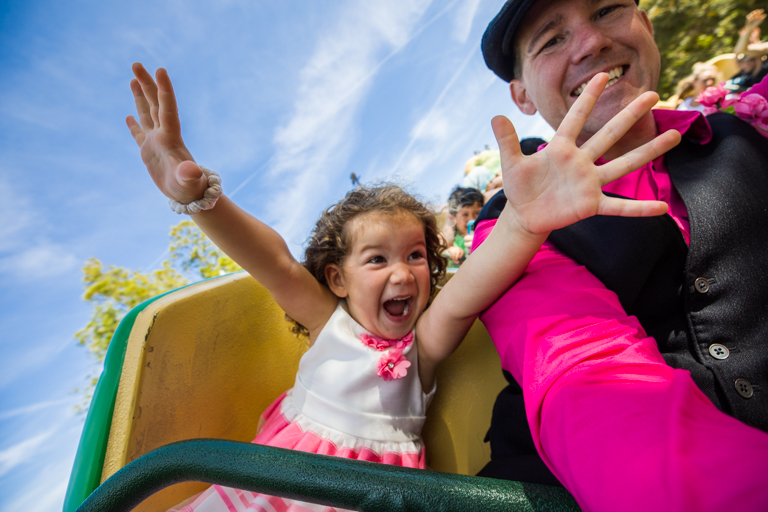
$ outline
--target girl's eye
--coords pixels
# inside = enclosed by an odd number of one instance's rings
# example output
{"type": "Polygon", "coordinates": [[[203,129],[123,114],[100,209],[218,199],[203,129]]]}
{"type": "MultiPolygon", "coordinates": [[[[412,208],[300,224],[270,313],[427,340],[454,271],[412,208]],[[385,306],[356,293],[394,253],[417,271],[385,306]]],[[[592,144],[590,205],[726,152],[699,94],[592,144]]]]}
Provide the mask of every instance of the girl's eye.
{"type": "Polygon", "coordinates": [[[409,258],[412,260],[416,260],[424,258],[424,254],[418,251],[416,251],[412,253],[409,258]]]}
{"type": "Polygon", "coordinates": [[[385,258],[382,256],[374,256],[373,258],[369,259],[368,263],[378,264],[383,263],[385,262],[385,258]]]}

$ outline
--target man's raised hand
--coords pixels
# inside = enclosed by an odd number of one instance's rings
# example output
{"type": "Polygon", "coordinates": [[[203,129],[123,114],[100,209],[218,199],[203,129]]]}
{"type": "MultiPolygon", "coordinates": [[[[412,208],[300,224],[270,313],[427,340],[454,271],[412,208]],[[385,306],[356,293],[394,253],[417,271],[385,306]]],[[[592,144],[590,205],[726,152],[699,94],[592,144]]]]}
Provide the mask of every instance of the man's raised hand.
{"type": "Polygon", "coordinates": [[[141,156],[154,182],[166,196],[181,203],[186,204],[201,198],[208,185],[207,179],[185,146],[181,136],[181,131],[176,100],[172,85],[167,73],[162,67],[156,71],[156,82],[140,63],[136,63],[131,67],[135,76],[130,85],[135,101],[139,122],[132,116],[126,117],[126,123],[134,139],[141,149],[141,156]]]}
{"type": "Polygon", "coordinates": [[[561,228],[593,215],[652,216],[663,214],[667,209],[666,203],[659,201],[639,201],[609,197],[602,193],[601,187],[635,170],[664,153],[679,143],[681,134],[674,130],[667,131],[646,144],[601,166],[597,166],[593,163],[609,149],[641,118],[657,103],[658,95],[652,92],[644,93],[625,108],[579,148],[576,144],[576,140],[608,80],[608,74],[600,73],[593,78],[566,115],[553,138],[544,150],[529,156],[522,155],[516,132],[511,122],[503,116],[496,116],[491,123],[500,149],[504,190],[508,202],[522,228],[531,233],[542,234],[561,228]]]}

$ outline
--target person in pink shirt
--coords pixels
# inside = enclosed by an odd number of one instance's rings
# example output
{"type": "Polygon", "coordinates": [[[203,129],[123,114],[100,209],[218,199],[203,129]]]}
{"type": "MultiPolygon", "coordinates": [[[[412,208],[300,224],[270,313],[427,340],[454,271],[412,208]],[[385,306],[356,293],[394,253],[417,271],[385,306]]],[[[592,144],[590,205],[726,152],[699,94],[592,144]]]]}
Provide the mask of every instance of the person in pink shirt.
{"type": "MultiPolygon", "coordinates": [[[[490,431],[492,461],[480,475],[565,485],[585,510],[611,511],[718,510],[768,510],[768,491],[763,483],[768,472],[768,251],[768,81],[764,80],[740,98],[734,114],[654,110],[643,116],[597,162],[608,162],[674,128],[684,136],[680,146],[603,188],[604,193],[641,200],[658,199],[669,203],[669,214],[654,219],[591,218],[551,233],[516,284],[481,315],[512,381],[497,401],[490,431]]],[[[526,115],[538,112],[556,130],[588,81],[599,72],[609,72],[610,81],[576,141],[583,144],[633,99],[657,86],[661,63],[650,20],[635,0],[509,0],[489,25],[481,43],[487,66],[510,85],[512,100],[526,115]]],[[[502,195],[489,200],[479,218],[473,245],[483,244],[503,206],[502,195]]]]}

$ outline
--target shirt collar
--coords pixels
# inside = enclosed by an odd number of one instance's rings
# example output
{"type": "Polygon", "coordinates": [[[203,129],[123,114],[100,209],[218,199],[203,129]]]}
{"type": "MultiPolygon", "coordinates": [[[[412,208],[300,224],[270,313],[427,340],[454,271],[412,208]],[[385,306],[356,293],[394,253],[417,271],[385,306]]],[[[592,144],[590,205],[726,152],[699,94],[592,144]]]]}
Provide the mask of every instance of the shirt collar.
{"type": "Polygon", "coordinates": [[[661,109],[652,110],[659,134],[663,133],[668,130],[674,129],[680,132],[681,136],[686,137],[700,144],[707,144],[712,138],[712,130],[708,122],[702,113],[697,111],[684,111],[661,109]]]}
{"type": "MultiPolygon", "coordinates": [[[[702,112],[696,111],[683,111],[663,109],[653,109],[652,112],[659,134],[671,129],[677,129],[682,137],[687,137],[695,142],[703,145],[711,141],[712,137],[712,129],[702,112]]],[[[536,151],[541,151],[548,143],[543,143],[536,151]]],[[[604,163],[601,156],[596,163],[604,163]]]]}

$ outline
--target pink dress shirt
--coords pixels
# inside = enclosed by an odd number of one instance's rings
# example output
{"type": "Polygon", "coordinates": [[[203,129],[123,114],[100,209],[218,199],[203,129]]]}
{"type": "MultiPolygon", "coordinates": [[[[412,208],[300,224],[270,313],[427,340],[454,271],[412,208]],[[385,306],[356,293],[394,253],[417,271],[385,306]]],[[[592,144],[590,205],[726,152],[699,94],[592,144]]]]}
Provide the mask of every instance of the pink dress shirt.
{"type": "MultiPolygon", "coordinates": [[[[542,459],[586,511],[768,511],[768,434],[745,424],[719,411],[696,386],[687,371],[673,369],[665,363],[653,338],[649,338],[636,318],[625,313],[616,295],[586,269],[546,242],[530,263],[520,281],[480,316],[500,353],[503,368],[511,372],[523,389],[527,416],[535,445],[542,459]]],[[[689,243],[689,231],[686,207],[672,186],[662,157],[603,188],[607,191],[639,199],[659,199],[669,202],[669,212],[689,243]]],[[[660,133],[672,127],[704,143],[711,138],[711,129],[702,114],[695,112],[654,110],[654,116],[660,133]]],[[[480,222],[473,243],[480,245],[497,221],[480,222]]],[[[761,94],[768,97],[768,81],[762,82],[761,94]]]]}

